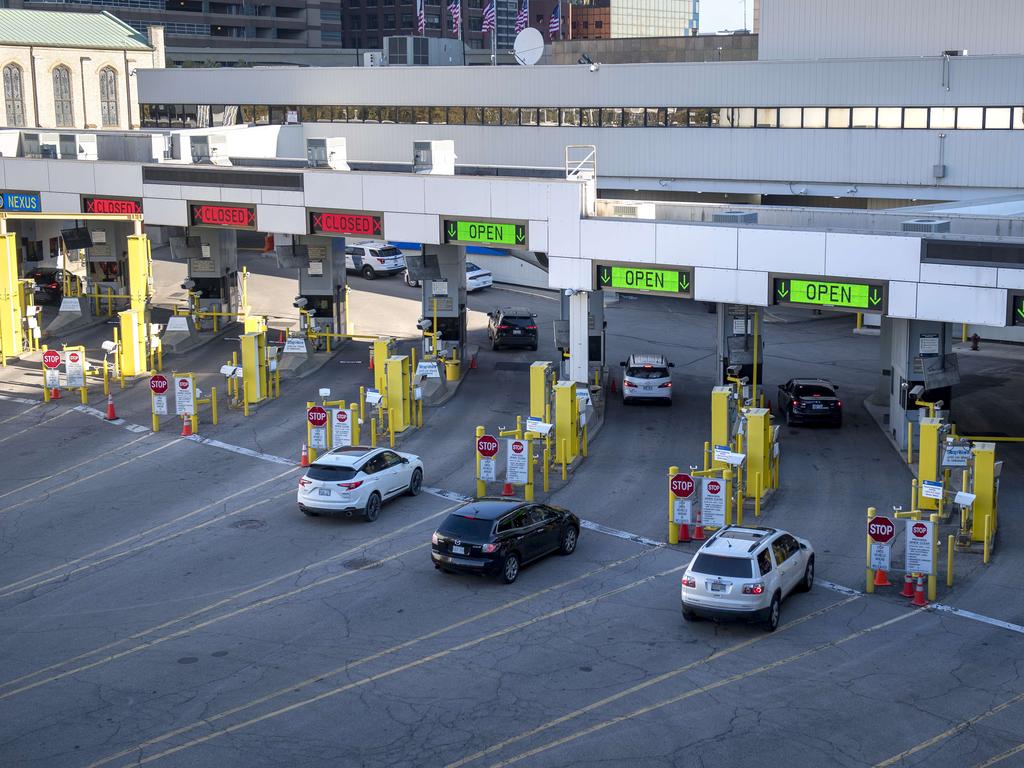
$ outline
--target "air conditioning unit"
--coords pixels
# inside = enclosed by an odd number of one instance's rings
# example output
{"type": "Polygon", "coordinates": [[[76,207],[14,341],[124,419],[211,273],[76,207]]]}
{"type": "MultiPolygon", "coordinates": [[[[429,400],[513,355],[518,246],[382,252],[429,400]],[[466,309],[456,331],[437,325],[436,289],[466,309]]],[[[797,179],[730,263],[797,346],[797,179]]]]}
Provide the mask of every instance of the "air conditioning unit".
{"type": "Polygon", "coordinates": [[[173,159],[174,155],[173,144],[171,134],[156,133],[151,135],[151,156],[157,162],[161,162],[173,159]]]}
{"type": "Polygon", "coordinates": [[[211,159],[209,137],[205,135],[192,135],[189,139],[191,154],[191,159],[193,164],[211,164],[211,159]]]}
{"type": "Polygon", "coordinates": [[[40,141],[39,145],[40,153],[40,157],[48,159],[59,159],[60,155],[60,138],[59,134],[51,133],[40,134],[40,141]]]}
{"type": "Polygon", "coordinates": [[[208,142],[210,162],[215,165],[226,166],[230,166],[231,162],[228,149],[228,140],[226,135],[220,134],[210,134],[208,137],[208,142]]]}
{"type": "Polygon", "coordinates": [[[414,141],[414,148],[413,169],[414,173],[436,175],[454,175],[455,171],[454,166],[457,157],[455,153],[453,140],[436,140],[432,141],[414,141]]]}
{"type": "Polygon", "coordinates": [[[336,170],[349,171],[350,167],[347,162],[347,146],[345,137],[326,137],[322,138],[308,138],[306,141],[308,166],[314,168],[330,168],[336,170]]]}
{"type": "Polygon", "coordinates": [[[98,139],[96,135],[92,134],[83,134],[78,136],[77,147],[77,158],[80,160],[90,160],[94,161],[98,160],[98,139]]]}
{"type": "Polygon", "coordinates": [[[629,204],[613,204],[611,207],[611,216],[616,217],[653,220],[655,217],[655,203],[631,203],[629,204]]]}
{"type": "Polygon", "coordinates": [[[23,132],[21,135],[21,156],[27,158],[41,158],[40,147],[40,135],[36,133],[23,132]]]}
{"type": "Polygon", "coordinates": [[[950,220],[934,219],[913,219],[904,221],[901,223],[902,231],[907,232],[936,233],[946,233],[950,232],[950,220]]]}
{"type": "Polygon", "coordinates": [[[59,153],[61,159],[78,159],[78,144],[76,134],[59,134],[59,153]]]}
{"type": "Polygon", "coordinates": [[[712,214],[712,222],[717,223],[750,224],[754,224],[758,223],[758,216],[757,212],[747,211],[721,211],[712,214]]]}

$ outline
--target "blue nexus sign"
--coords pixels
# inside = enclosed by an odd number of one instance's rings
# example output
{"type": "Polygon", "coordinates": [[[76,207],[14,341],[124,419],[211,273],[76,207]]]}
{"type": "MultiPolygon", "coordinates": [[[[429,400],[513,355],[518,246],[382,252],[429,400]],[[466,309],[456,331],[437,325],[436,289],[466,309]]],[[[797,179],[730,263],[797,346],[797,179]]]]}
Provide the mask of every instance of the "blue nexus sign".
{"type": "Polygon", "coordinates": [[[7,212],[39,212],[42,210],[40,194],[31,192],[3,192],[0,196],[0,210],[7,212]]]}

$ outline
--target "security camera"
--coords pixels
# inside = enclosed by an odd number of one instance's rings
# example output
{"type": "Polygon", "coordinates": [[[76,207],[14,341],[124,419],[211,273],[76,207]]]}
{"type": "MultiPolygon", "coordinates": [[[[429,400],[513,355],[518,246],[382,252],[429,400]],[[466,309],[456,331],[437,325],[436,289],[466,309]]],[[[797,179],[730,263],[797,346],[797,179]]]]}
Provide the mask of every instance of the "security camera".
{"type": "Polygon", "coordinates": [[[181,285],[182,290],[191,291],[195,286],[195,281],[191,279],[186,279],[181,285]]]}
{"type": "Polygon", "coordinates": [[[330,397],[331,393],[331,388],[319,388],[318,393],[321,398],[326,398],[330,397]]]}
{"type": "Polygon", "coordinates": [[[571,297],[577,294],[578,292],[577,290],[573,289],[568,289],[568,288],[564,290],[564,295],[567,297],[571,297]]]}
{"type": "Polygon", "coordinates": [[[432,326],[432,320],[425,318],[421,318],[416,324],[417,328],[424,331],[429,330],[432,326]]]}
{"type": "Polygon", "coordinates": [[[114,352],[117,348],[117,343],[111,340],[102,342],[101,347],[104,352],[109,354],[114,352]]]}
{"type": "Polygon", "coordinates": [[[597,72],[600,68],[600,63],[598,62],[599,63],[594,63],[590,64],[589,69],[589,71],[593,72],[597,72]]]}
{"type": "Polygon", "coordinates": [[[916,385],[910,389],[908,393],[908,397],[916,401],[923,395],[924,391],[924,387],[921,385],[916,385]]]}
{"type": "Polygon", "coordinates": [[[739,365],[729,365],[726,370],[729,376],[734,378],[739,376],[739,374],[743,368],[739,365]]]}
{"type": "Polygon", "coordinates": [[[307,306],[308,302],[306,298],[301,296],[297,296],[293,302],[293,307],[301,309],[307,306]]]}

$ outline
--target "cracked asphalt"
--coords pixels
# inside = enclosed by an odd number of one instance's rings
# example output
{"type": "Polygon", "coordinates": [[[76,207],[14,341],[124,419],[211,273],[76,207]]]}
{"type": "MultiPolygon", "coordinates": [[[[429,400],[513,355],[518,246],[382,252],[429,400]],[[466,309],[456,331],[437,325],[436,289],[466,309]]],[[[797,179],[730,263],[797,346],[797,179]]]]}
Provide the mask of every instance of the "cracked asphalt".
{"type": "MultiPolygon", "coordinates": [[[[851,317],[790,314],[772,316],[765,325],[767,392],[793,375],[826,375],[840,384],[848,412],[843,429],[783,428],[782,490],[764,512],[763,523],[793,530],[816,544],[819,583],[812,592],[787,599],[778,633],[740,623],[682,622],[678,600],[679,577],[695,545],[657,546],[584,530],[577,553],[528,566],[514,585],[435,572],[429,561],[429,535],[454,502],[430,493],[387,503],[377,522],[303,517],[294,506],[297,468],[181,438],[171,421],[157,435],[129,429],[149,422],[145,381],[113,392],[122,424],[107,424],[71,400],[39,405],[38,359],[0,372],[0,765],[47,768],[117,766],[614,766],[727,768],[733,766],[1024,766],[1024,634],[951,613],[914,610],[898,596],[829,590],[820,580],[863,590],[864,509],[908,503],[910,472],[861,406],[879,374],[877,339],[850,334],[851,317]]],[[[666,535],[664,476],[668,465],[697,463],[709,429],[709,394],[713,372],[713,316],[683,301],[625,298],[607,307],[609,360],[615,363],[631,351],[664,351],[677,365],[673,408],[625,408],[613,398],[587,461],[551,498],[596,523],[662,542],[666,535]]],[[[471,434],[476,423],[496,428],[527,407],[529,360],[555,357],[547,331],[539,354],[485,351],[453,401],[426,413],[426,428],[401,442],[426,460],[426,486],[462,494],[473,491],[471,434]]],[[[939,602],[1018,625],[1024,622],[1019,586],[1022,448],[1001,445],[1001,531],[992,565],[982,566],[978,554],[957,554],[953,589],[940,585],[939,602]]],[[[298,462],[305,402],[323,385],[344,398],[369,381],[365,346],[347,345],[315,376],[283,385],[283,394],[247,419],[223,407],[220,426],[201,425],[201,436],[298,462]]],[[[1019,362],[961,356],[964,397],[954,401],[954,419],[973,430],[1023,434],[1019,362]]],[[[369,283],[351,277],[353,311],[360,330],[411,329],[416,318],[415,292],[394,280],[369,283]]],[[[511,303],[533,306],[544,329],[559,311],[554,294],[498,289],[470,298],[472,334],[480,341],[482,310],[511,303]]],[[[251,254],[253,303],[287,323],[293,291],[273,265],[251,254]]],[[[202,389],[222,385],[216,371],[237,344],[233,331],[182,358],[165,360],[165,370],[196,370],[202,389]]],[[[180,266],[158,261],[158,288],[171,297],[180,266]]],[[[110,329],[102,325],[78,335],[94,356],[110,329]]]]}

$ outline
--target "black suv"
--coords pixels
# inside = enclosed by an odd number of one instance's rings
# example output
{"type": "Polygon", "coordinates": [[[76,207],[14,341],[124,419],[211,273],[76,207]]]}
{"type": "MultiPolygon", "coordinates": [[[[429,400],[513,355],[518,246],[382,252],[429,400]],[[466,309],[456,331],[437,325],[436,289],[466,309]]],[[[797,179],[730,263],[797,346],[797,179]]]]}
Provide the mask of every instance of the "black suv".
{"type": "Polygon", "coordinates": [[[465,505],[449,514],[432,536],[432,558],[435,568],[447,572],[460,571],[499,576],[505,583],[513,583],[519,574],[520,566],[556,551],[563,555],[569,555],[576,549],[581,523],[576,515],[563,508],[531,502],[484,498],[465,505]]]}
{"type": "Polygon", "coordinates": [[[35,281],[34,289],[36,301],[42,303],[60,304],[63,296],[63,284],[65,280],[65,270],[53,268],[35,268],[27,276],[35,281]]]}
{"type": "Polygon", "coordinates": [[[842,403],[838,396],[838,387],[826,379],[792,379],[779,388],[778,403],[780,413],[785,415],[787,425],[806,422],[826,421],[837,427],[842,425],[843,412],[842,403]]]}
{"type": "Polygon", "coordinates": [[[534,351],[538,350],[538,331],[536,323],[536,315],[526,308],[507,307],[498,309],[488,313],[488,336],[491,343],[492,349],[496,350],[503,346],[514,347],[525,347],[534,351]]]}

